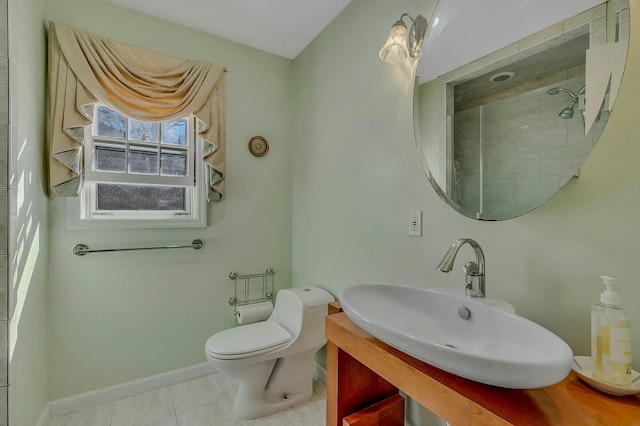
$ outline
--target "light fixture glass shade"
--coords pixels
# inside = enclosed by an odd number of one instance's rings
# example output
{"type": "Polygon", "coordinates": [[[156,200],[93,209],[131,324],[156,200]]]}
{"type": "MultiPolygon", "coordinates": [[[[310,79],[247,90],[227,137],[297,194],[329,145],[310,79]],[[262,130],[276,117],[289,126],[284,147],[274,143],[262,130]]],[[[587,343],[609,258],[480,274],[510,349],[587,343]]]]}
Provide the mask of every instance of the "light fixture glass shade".
{"type": "Polygon", "coordinates": [[[398,64],[408,59],[409,55],[407,44],[407,26],[401,21],[397,21],[392,28],[385,44],[379,52],[380,59],[391,64],[398,64]]]}

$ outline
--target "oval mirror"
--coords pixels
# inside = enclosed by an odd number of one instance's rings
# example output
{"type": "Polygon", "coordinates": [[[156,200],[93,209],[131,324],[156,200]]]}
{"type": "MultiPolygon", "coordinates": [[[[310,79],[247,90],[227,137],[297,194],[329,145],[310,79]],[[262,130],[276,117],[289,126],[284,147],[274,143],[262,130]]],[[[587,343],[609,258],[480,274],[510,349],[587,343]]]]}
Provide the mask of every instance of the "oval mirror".
{"type": "Polygon", "coordinates": [[[478,2],[459,0],[440,0],[430,20],[418,65],[414,95],[414,123],[416,141],[427,177],[438,194],[455,210],[468,217],[481,220],[502,220],[517,217],[536,208],[547,200],[571,179],[575,177],[603,131],[615,101],[626,61],[630,25],[628,0],[611,0],[605,3],[591,0],[489,0],[478,2]]]}

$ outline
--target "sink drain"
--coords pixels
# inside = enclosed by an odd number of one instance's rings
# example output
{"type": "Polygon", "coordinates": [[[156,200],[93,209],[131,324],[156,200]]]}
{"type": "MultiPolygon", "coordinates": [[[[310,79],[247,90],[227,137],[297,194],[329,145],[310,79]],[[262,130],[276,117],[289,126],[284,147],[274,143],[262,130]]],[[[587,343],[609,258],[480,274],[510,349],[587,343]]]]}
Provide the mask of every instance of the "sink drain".
{"type": "Polygon", "coordinates": [[[464,306],[460,306],[458,309],[458,314],[461,319],[465,320],[469,320],[471,316],[471,312],[468,308],[464,306]]]}

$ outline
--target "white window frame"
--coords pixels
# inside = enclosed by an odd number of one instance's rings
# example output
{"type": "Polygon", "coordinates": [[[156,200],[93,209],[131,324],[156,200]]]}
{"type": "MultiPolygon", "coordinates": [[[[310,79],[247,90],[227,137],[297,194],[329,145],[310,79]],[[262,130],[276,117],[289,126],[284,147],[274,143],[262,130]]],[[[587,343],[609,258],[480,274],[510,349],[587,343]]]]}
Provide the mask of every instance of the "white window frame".
{"type": "MultiPolygon", "coordinates": [[[[149,184],[148,175],[140,175],[121,173],[107,173],[90,174],[90,180],[83,183],[79,197],[67,197],[67,229],[121,229],[144,228],[206,228],[207,210],[206,189],[204,184],[206,177],[204,164],[197,156],[199,145],[197,135],[189,133],[190,151],[189,158],[194,159],[188,161],[190,169],[195,167],[194,174],[195,185],[175,185],[185,188],[185,204],[189,207],[182,211],[169,210],[161,211],[139,211],[133,210],[125,211],[95,211],[96,201],[96,182],[119,184],[123,183],[142,184],[149,184]]],[[[93,141],[92,128],[89,124],[85,129],[85,171],[90,169],[93,158],[93,141]]],[[[195,132],[194,120],[192,116],[188,120],[188,132],[195,132]]],[[[152,185],[161,186],[167,181],[161,176],[153,176],[159,179],[152,185]]]]}
{"type": "MultiPolygon", "coordinates": [[[[161,126],[158,124],[158,142],[141,141],[129,139],[129,122],[132,118],[115,111],[126,118],[127,134],[125,138],[117,138],[102,136],[94,136],[94,132],[97,133],[98,121],[96,112],[94,112],[94,123],[85,128],[85,153],[92,153],[84,156],[84,176],[85,182],[99,182],[120,183],[178,186],[189,186],[194,182],[195,134],[194,116],[183,118],[187,123],[186,127],[187,151],[187,172],[185,176],[173,176],[160,174],[162,150],[184,150],[185,145],[162,144],[160,141],[161,137],[161,126]],[[124,146],[127,159],[127,170],[129,163],[130,147],[135,146],[156,148],[158,159],[158,174],[153,175],[129,172],[128,170],[121,172],[94,170],[93,163],[96,143],[111,143],[124,146]],[[194,141],[193,147],[189,145],[194,141]]],[[[95,105],[96,109],[103,105],[95,105]]]]}

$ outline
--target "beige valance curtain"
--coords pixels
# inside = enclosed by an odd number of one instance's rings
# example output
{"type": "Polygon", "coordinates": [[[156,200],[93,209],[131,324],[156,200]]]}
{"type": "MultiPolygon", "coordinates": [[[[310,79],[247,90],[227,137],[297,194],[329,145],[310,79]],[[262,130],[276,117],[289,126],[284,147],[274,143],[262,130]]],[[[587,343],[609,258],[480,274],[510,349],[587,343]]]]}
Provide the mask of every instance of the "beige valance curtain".
{"type": "Polygon", "coordinates": [[[177,119],[193,114],[197,120],[197,132],[202,141],[202,160],[206,163],[208,199],[218,201],[223,197],[225,169],[226,69],[210,63],[184,59],[117,42],[90,32],[50,21],[49,39],[50,129],[50,189],[53,196],[78,196],[82,181],[84,127],[92,122],[94,104],[101,103],[135,119],[147,121],[161,121],[177,119]]]}

